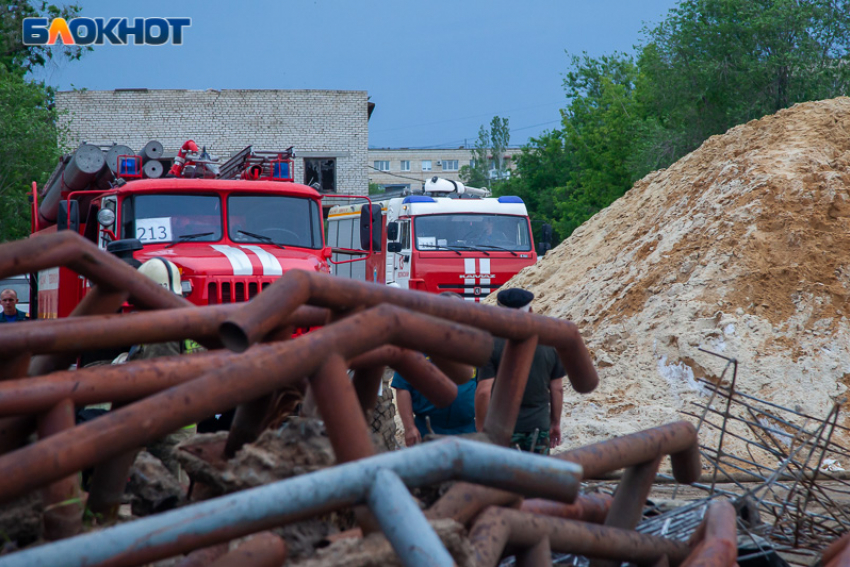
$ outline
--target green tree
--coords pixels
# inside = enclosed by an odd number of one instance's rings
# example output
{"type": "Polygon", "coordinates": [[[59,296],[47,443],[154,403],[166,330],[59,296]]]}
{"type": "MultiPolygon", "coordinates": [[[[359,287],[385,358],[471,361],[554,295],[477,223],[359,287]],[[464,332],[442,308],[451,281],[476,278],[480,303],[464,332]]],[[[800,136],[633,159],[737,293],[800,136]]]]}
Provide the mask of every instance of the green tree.
{"type": "Polygon", "coordinates": [[[483,124],[479,129],[478,137],[472,150],[472,164],[461,166],[459,173],[460,179],[466,184],[475,187],[482,187],[489,186],[489,174],[488,170],[490,147],[490,132],[483,124]]]}
{"type": "Polygon", "coordinates": [[[67,20],[79,14],[80,6],[74,4],[59,6],[43,1],[11,0],[0,0],[0,62],[6,69],[22,76],[46,65],[50,62],[61,60],[77,60],[92,47],[72,46],[27,46],[23,44],[22,29],[24,17],[45,17],[51,19],[61,17],[67,20]]]}
{"type": "Polygon", "coordinates": [[[41,84],[28,81],[21,76],[0,66],[0,241],[12,240],[26,237],[30,228],[30,209],[26,195],[31,189],[31,183],[36,180],[44,182],[56,165],[60,154],[57,142],[56,114],[52,107],[50,95],[41,84]]]}
{"type": "Polygon", "coordinates": [[[77,5],[60,7],[44,2],[29,2],[21,0],[0,0],[0,98],[0,241],[24,238],[30,231],[30,209],[27,197],[33,181],[44,182],[55,167],[60,154],[56,116],[53,106],[53,91],[43,83],[31,80],[27,75],[40,67],[66,59],[77,60],[86,50],[75,46],[61,47],[24,46],[22,42],[22,22],[24,17],[73,17],[80,11],[77,5]]]}
{"type": "Polygon", "coordinates": [[[735,125],[776,112],[798,102],[828,98],[846,94],[850,85],[850,0],[682,0],[661,24],[644,31],[648,40],[640,52],[638,63],[641,71],[639,99],[664,127],[651,132],[647,147],[664,148],[671,162],[697,147],[711,135],[722,133],[735,125]]]}
{"type": "Polygon", "coordinates": [[[507,171],[508,169],[504,159],[506,150],[508,146],[510,138],[510,133],[508,119],[496,116],[491,120],[490,135],[490,149],[492,153],[492,168],[496,174],[496,179],[502,180],[506,178],[507,171]]]}
{"type": "Polygon", "coordinates": [[[480,125],[478,137],[472,151],[473,159],[473,164],[461,167],[459,173],[461,180],[468,185],[475,187],[492,187],[490,169],[497,171],[496,179],[504,179],[507,168],[504,158],[510,139],[509,119],[496,116],[491,121],[490,128],[480,125]]]}
{"type": "MultiPolygon", "coordinates": [[[[540,239],[539,229],[544,222],[555,227],[558,220],[557,193],[559,188],[565,184],[569,176],[570,157],[566,151],[563,132],[559,130],[544,132],[539,138],[532,138],[516,157],[516,169],[513,174],[504,184],[501,184],[494,189],[495,196],[516,195],[523,199],[532,221],[536,242],[540,239]]],[[[561,239],[556,229],[554,237],[556,243],[561,239]]]]}
{"type": "Polygon", "coordinates": [[[634,154],[645,118],[643,111],[635,96],[635,84],[639,73],[632,58],[624,54],[615,54],[594,59],[586,55],[572,57],[572,68],[565,76],[564,85],[570,102],[562,114],[563,131],[565,148],[569,155],[567,177],[563,184],[555,190],[557,197],[558,234],[568,235],[582,223],[625,193],[643,172],[633,170],[628,158],[634,154]]]}

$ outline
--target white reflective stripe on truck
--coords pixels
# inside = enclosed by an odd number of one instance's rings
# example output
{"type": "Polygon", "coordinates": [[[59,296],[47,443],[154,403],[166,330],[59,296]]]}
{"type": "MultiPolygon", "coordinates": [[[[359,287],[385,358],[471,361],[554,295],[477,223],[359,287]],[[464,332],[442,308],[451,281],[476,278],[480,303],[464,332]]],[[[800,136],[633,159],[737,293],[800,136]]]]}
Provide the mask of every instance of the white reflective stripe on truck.
{"type": "Polygon", "coordinates": [[[281,264],[275,256],[267,251],[256,245],[243,245],[240,247],[251,251],[257,255],[263,267],[263,276],[281,276],[283,273],[281,264]]]}
{"type": "Polygon", "coordinates": [[[211,248],[225,255],[231,264],[235,275],[253,275],[253,268],[249,258],[245,252],[237,248],[226,245],[211,245],[211,248]]]}

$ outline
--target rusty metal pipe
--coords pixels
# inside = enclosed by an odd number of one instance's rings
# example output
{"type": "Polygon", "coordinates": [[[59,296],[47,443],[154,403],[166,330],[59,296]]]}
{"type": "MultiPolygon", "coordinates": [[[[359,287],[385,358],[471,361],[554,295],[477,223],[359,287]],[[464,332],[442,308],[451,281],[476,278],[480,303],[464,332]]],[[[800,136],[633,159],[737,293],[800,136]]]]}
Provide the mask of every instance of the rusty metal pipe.
{"type": "Polygon", "coordinates": [[[153,360],[132,361],[121,365],[107,365],[70,371],[64,370],[37,377],[0,382],[0,416],[25,415],[43,412],[65,398],[71,398],[77,406],[114,402],[132,402],[194,378],[207,369],[225,364],[238,355],[222,350],[198,353],[191,356],[165,357],[153,360]]]}
{"type": "Polygon", "coordinates": [[[273,402],[273,395],[270,393],[241,404],[236,408],[224,449],[225,458],[231,459],[246,443],[254,442],[262,431],[262,427],[265,423],[273,402]]]}
{"type": "Polygon", "coordinates": [[[389,366],[398,372],[427,399],[438,408],[448,407],[457,397],[457,384],[442,372],[436,365],[431,363],[420,353],[407,349],[387,345],[368,353],[359,356],[349,361],[349,367],[355,370],[380,366],[389,366]]]}
{"type": "Polygon", "coordinates": [[[318,409],[325,422],[327,433],[339,464],[367,457],[375,454],[375,448],[372,442],[366,421],[353,386],[347,375],[347,368],[342,356],[331,354],[311,378],[311,386],[318,409]]]}
{"type": "Polygon", "coordinates": [[[37,426],[37,420],[35,415],[20,416],[0,418],[0,454],[6,453],[17,449],[25,445],[30,434],[36,430],[37,426]]]}
{"type": "Polygon", "coordinates": [[[470,539],[476,551],[477,565],[484,567],[496,567],[506,544],[525,549],[537,545],[543,537],[548,538],[553,551],[570,553],[595,558],[634,562],[640,565],[653,565],[663,554],[667,556],[674,567],[684,561],[691,549],[684,543],[622,529],[596,525],[577,521],[535,515],[509,509],[490,507],[481,514],[470,533],[470,539]]]}
{"type": "Polygon", "coordinates": [[[841,550],[833,557],[829,563],[825,563],[826,567],[846,567],[850,566],[850,546],[846,546],[841,550]]]}
{"type": "Polygon", "coordinates": [[[736,565],[737,553],[737,516],[733,505],[727,501],[714,501],[708,508],[702,530],[704,536],[702,540],[684,562],[683,567],[732,567],[736,565]]]}
{"type": "Polygon", "coordinates": [[[527,382],[537,343],[537,336],[532,336],[522,341],[510,340],[505,344],[492,392],[490,403],[485,420],[483,430],[495,444],[504,446],[508,445],[513,434],[527,382]]]}
{"type": "Polygon", "coordinates": [[[372,410],[376,407],[381,384],[386,366],[377,366],[369,368],[362,368],[354,371],[351,381],[355,391],[359,404],[365,415],[368,411],[372,410]]]}
{"type": "Polygon", "coordinates": [[[821,565],[829,565],[845,548],[850,547],[850,531],[831,543],[823,553],[821,561],[821,565]]]}
{"type": "MultiPolygon", "coordinates": [[[[658,470],[661,460],[660,456],[652,461],[629,467],[626,471],[616,490],[610,510],[605,519],[604,526],[634,530],[642,516],[644,507],[658,470]]],[[[591,567],[618,567],[619,562],[595,559],[591,561],[591,567]]]]}
{"type": "Polygon", "coordinates": [[[27,375],[28,370],[31,360],[31,353],[21,349],[16,350],[6,354],[2,365],[0,365],[0,382],[22,377],[27,375]]]}
{"type": "MultiPolygon", "coordinates": [[[[130,362],[122,365],[98,367],[73,371],[60,371],[32,378],[0,382],[0,415],[23,415],[45,411],[66,397],[71,397],[77,406],[111,402],[131,402],[192,379],[207,369],[227,365],[236,355],[228,351],[211,351],[180,357],[167,357],[154,360],[130,362]]],[[[301,307],[290,320],[301,326],[307,326],[319,316],[324,317],[325,310],[301,307]]],[[[131,316],[142,318],[151,315],[167,315],[168,311],[140,313],[131,316]]],[[[258,352],[267,352],[269,347],[265,345],[257,345],[258,352]]],[[[203,311],[208,308],[193,308],[192,311],[203,311]]]]}
{"type": "Polygon", "coordinates": [[[254,536],[249,540],[239,545],[235,550],[231,551],[210,564],[209,567],[279,567],[285,562],[287,553],[285,542],[278,536],[271,532],[264,532],[254,536]]]}
{"type": "Polygon", "coordinates": [[[552,565],[552,552],[550,543],[548,537],[544,536],[534,545],[520,551],[516,554],[516,563],[517,567],[544,567],[552,565]]]}
{"type": "MultiPolygon", "coordinates": [[[[113,313],[121,307],[128,297],[127,291],[116,291],[95,287],[88,292],[70,314],[69,318],[75,318],[80,316],[113,313]]],[[[29,368],[29,375],[33,376],[45,374],[60,369],[67,369],[76,359],[76,355],[68,353],[58,353],[35,356],[31,361],[29,368]]]]}
{"type": "MultiPolygon", "coordinates": [[[[392,452],[224,496],[87,534],[47,546],[34,547],[4,557],[3,564],[9,567],[59,566],[76,564],[79,557],[85,557],[89,565],[121,567],[143,564],[303,519],[362,502],[376,489],[375,480],[381,470],[393,471],[407,486],[417,487],[453,479],[459,479],[520,492],[531,496],[570,501],[575,498],[581,473],[578,466],[537,455],[518,454],[514,451],[458,438],[448,438],[401,451],[392,452]]],[[[410,498],[406,491],[398,491],[394,498],[410,498]]],[[[395,529],[404,529],[412,524],[397,523],[395,529]]]]}
{"type": "Polygon", "coordinates": [[[259,301],[259,295],[220,325],[220,337],[226,347],[236,352],[244,352],[250,345],[260,341],[270,331],[281,324],[283,320],[299,306],[307,302],[310,294],[307,272],[299,270],[291,270],[263,291],[263,296],[269,294],[269,298],[264,301],[259,301]]]}
{"type": "MultiPolygon", "coordinates": [[[[56,540],[66,538],[78,534],[82,529],[82,516],[83,508],[79,483],[76,475],[71,475],[56,480],[43,489],[44,513],[43,517],[44,525],[44,538],[48,540],[56,540]]],[[[40,438],[49,438],[54,435],[59,435],[64,432],[73,434],[75,424],[73,403],[66,398],[49,411],[39,416],[38,421],[38,432],[40,438]]]]}
{"type": "Polygon", "coordinates": [[[221,543],[208,547],[197,549],[187,554],[186,557],[175,567],[207,567],[214,561],[224,555],[229,551],[229,543],[221,543]]]}
{"type": "Polygon", "coordinates": [[[431,362],[447,376],[451,380],[457,385],[462,385],[468,383],[473,377],[473,372],[474,368],[442,357],[431,357],[431,362]]]}
{"type": "Polygon", "coordinates": [[[592,479],[609,472],[638,465],[665,455],[671,455],[674,476],[678,482],[689,484],[698,480],[701,470],[696,429],[690,422],[679,421],[564,452],[554,457],[582,464],[585,479],[592,479]]]}
{"type": "Polygon", "coordinates": [[[235,357],[227,367],[210,369],[204,375],[76,427],[73,432],[60,433],[37,443],[0,457],[0,503],[24,491],[31,490],[163,436],[181,427],[259,397],[312,373],[336,350],[344,360],[388,342],[398,343],[409,348],[415,343],[430,352],[447,351],[460,341],[466,345],[465,354],[471,356],[475,353],[484,361],[492,349],[490,336],[485,333],[390,306],[380,306],[290,341],[255,347],[250,353],[235,357]],[[262,346],[270,350],[260,357],[254,353],[262,346]],[[361,333],[364,328],[372,328],[372,333],[361,333]]]}
{"type": "MultiPolygon", "coordinates": [[[[237,304],[202,307],[191,307],[141,312],[129,314],[115,314],[113,309],[108,309],[109,315],[95,315],[33,321],[16,329],[0,327],[0,357],[27,351],[35,354],[54,353],[76,353],[103,348],[113,348],[145,343],[156,343],[179,340],[189,337],[199,340],[217,339],[219,325],[242,306],[237,304]]],[[[303,326],[317,326],[324,323],[328,310],[309,306],[301,306],[284,322],[288,325],[303,326]]]]}
{"type": "MultiPolygon", "coordinates": [[[[135,461],[140,448],[134,448],[96,465],[93,471],[87,504],[88,509],[97,514],[103,519],[103,523],[112,523],[116,521],[132,465],[135,461]]],[[[111,408],[114,410],[122,406],[114,403],[111,408]]]]}
{"type": "Polygon", "coordinates": [[[192,306],[190,302],[158,285],[118,258],[100,249],[94,244],[75,232],[69,231],[62,231],[45,235],[36,235],[24,240],[0,244],[0,277],[30,273],[59,266],[67,267],[82,275],[104,290],[126,290],[137,307],[150,309],[192,306]]]}
{"type": "Polygon", "coordinates": [[[450,518],[465,525],[485,508],[492,506],[503,506],[507,507],[519,504],[522,499],[520,495],[502,490],[490,488],[458,481],[436,502],[426,511],[426,517],[431,520],[446,518],[450,518]]]}
{"type": "Polygon", "coordinates": [[[415,311],[484,329],[497,336],[521,341],[538,334],[540,343],[556,347],[575,390],[584,393],[594,390],[599,381],[586,347],[574,323],[519,311],[466,302],[433,294],[415,293],[386,286],[378,286],[318,273],[295,270],[290,270],[221,326],[222,339],[229,348],[238,351],[261,339],[265,330],[276,325],[276,318],[284,318],[294,301],[287,298],[293,294],[300,298],[308,297],[307,303],[337,310],[347,310],[384,304],[396,305],[415,311]],[[281,309],[279,305],[286,305],[288,309],[281,309]]]}
{"type": "Polygon", "coordinates": [[[608,494],[600,493],[598,494],[581,494],[574,503],[564,503],[541,499],[530,499],[524,500],[519,508],[521,512],[581,521],[596,524],[604,524],[614,498],[608,494]]]}
{"type": "MultiPolygon", "coordinates": [[[[565,452],[553,457],[582,464],[585,479],[595,478],[608,472],[640,464],[664,454],[675,453],[679,457],[672,460],[674,475],[679,482],[690,483],[698,479],[700,471],[696,429],[688,422],[680,421],[565,452]]],[[[451,517],[463,523],[489,505],[501,505],[510,500],[508,495],[489,489],[456,483],[429,509],[428,517],[433,519],[451,517]]]]}
{"type": "Polygon", "coordinates": [[[651,489],[661,461],[660,455],[655,460],[630,467],[626,471],[616,490],[611,508],[605,520],[604,525],[611,527],[634,529],[640,521],[647,498],[651,489]]]}

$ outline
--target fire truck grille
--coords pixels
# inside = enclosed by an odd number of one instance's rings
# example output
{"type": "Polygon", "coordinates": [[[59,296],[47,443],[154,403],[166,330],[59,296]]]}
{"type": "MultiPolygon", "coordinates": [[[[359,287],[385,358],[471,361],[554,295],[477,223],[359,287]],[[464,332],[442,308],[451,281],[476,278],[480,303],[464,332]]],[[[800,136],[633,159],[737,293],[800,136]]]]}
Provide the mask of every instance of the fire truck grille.
{"type": "Polygon", "coordinates": [[[235,278],[227,280],[218,280],[207,283],[208,303],[212,305],[216,304],[242,302],[248,301],[254,297],[262,290],[272,283],[272,280],[260,282],[253,280],[249,281],[244,279],[238,279],[235,278]]]}

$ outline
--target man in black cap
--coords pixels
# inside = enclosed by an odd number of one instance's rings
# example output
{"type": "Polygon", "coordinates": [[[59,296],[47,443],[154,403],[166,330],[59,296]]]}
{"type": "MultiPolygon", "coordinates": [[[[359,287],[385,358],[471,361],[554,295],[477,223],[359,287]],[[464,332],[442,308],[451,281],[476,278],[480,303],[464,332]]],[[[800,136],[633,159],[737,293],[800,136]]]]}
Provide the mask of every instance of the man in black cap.
{"type": "MultiPolygon", "coordinates": [[[[517,446],[522,450],[548,455],[550,449],[560,445],[561,439],[560,419],[563,402],[563,379],[566,373],[554,348],[548,346],[538,345],[535,351],[514,432],[511,441],[511,446],[517,446]]],[[[493,384],[506,343],[505,339],[495,338],[493,350],[488,363],[480,369],[476,394],[476,422],[479,428],[483,427],[489,404],[493,384]]],[[[503,307],[531,312],[531,302],[534,296],[530,291],[516,288],[501,290],[497,295],[498,304],[503,307]]]]}

